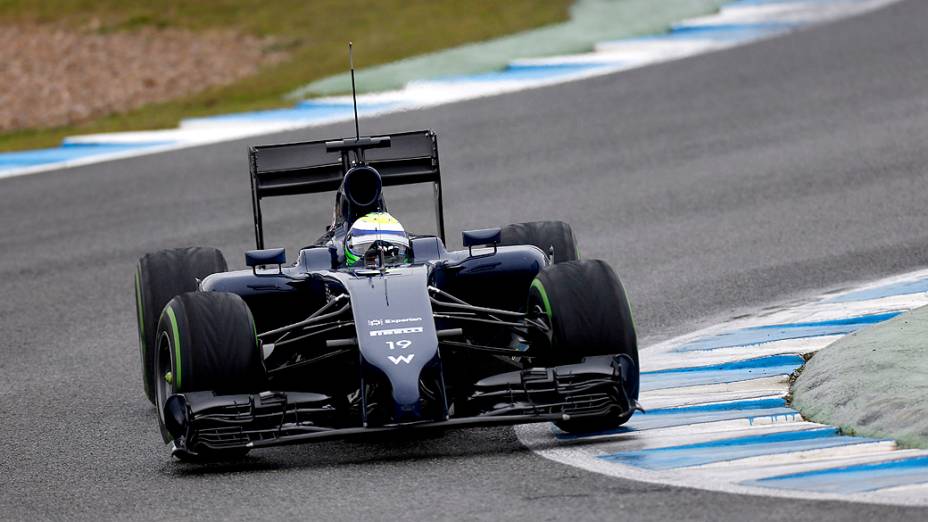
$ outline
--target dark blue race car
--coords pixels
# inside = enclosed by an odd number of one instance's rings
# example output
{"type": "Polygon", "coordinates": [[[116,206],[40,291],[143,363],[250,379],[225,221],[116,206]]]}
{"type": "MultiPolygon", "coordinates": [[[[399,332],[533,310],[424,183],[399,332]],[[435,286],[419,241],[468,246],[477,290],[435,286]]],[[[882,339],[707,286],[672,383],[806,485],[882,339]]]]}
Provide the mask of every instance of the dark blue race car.
{"type": "Polygon", "coordinates": [[[602,260],[580,260],[571,228],[563,222],[531,222],[463,232],[463,251],[445,249],[441,181],[435,133],[421,131],[384,136],[261,146],[250,149],[252,191],[257,249],[245,253],[246,270],[229,271],[221,251],[206,247],[177,248],[148,254],[139,259],[135,285],[144,390],[156,407],[162,435],[178,459],[203,460],[239,456],[255,448],[332,439],[393,430],[418,430],[552,421],[567,432],[610,430],[627,421],[637,407],[639,374],[636,334],[625,292],[615,272],[602,260]],[[335,217],[319,241],[300,250],[294,264],[286,263],[284,249],[264,247],[261,204],[266,197],[336,191],[335,217]],[[382,187],[432,182],[438,235],[410,235],[387,212],[382,187]]]}

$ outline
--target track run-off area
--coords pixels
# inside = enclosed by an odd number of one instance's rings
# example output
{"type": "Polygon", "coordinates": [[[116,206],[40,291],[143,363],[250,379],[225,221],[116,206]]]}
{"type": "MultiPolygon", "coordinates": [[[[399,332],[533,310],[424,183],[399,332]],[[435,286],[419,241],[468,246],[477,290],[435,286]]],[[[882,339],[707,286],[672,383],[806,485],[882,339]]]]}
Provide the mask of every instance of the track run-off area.
{"type": "MultiPolygon", "coordinates": [[[[545,218],[571,222],[584,257],[608,260],[625,282],[638,325],[646,372],[803,352],[823,338],[775,341],[767,344],[807,343],[802,349],[738,350],[754,327],[812,323],[893,312],[879,307],[805,317],[782,315],[874,281],[927,267],[928,68],[928,2],[908,0],[850,18],[715,52],[544,87],[365,118],[361,132],[375,134],[431,127],[438,133],[451,246],[462,230],[545,218]],[[737,345],[689,352],[673,351],[708,336],[735,332],[737,345]]],[[[402,438],[269,449],[240,462],[198,467],[174,462],[159,437],[154,410],[142,394],[131,285],[136,258],[149,250],[195,244],[216,246],[239,268],[252,239],[246,145],[351,135],[354,125],[343,122],[0,180],[0,399],[0,431],[5,449],[0,464],[0,519],[18,520],[280,519],[462,519],[785,520],[924,520],[924,507],[836,500],[855,493],[821,493],[806,482],[790,490],[744,483],[806,472],[782,459],[784,473],[744,475],[719,463],[699,463],[703,470],[638,468],[637,475],[593,472],[536,455],[565,444],[573,451],[593,444],[550,439],[524,446],[525,432],[506,428],[451,431],[438,438],[402,438]],[[720,492],[693,487],[694,474],[714,466],[732,487],[720,492]],[[652,472],[672,475],[671,480],[647,481],[652,472]]],[[[269,245],[287,246],[289,255],[319,235],[332,214],[329,197],[285,201],[265,213],[269,245]]],[[[387,192],[392,211],[410,230],[426,230],[434,218],[422,194],[387,192]]],[[[752,405],[781,409],[782,377],[795,359],[782,361],[770,387],[744,395],[730,382],[712,401],[763,401],[752,405]]],[[[624,446],[611,435],[609,454],[668,464],[671,451],[650,459],[658,445],[624,446]]],[[[689,405],[674,401],[672,387],[647,391],[643,403],[651,412],[689,405]]],[[[722,437],[690,431],[660,441],[668,447],[709,443],[722,437]]],[[[756,427],[765,433],[792,432],[800,420],[756,427]]],[[[742,417],[727,421],[735,432],[746,428],[742,417]]],[[[634,469],[618,457],[603,466],[634,469]]],[[[820,441],[836,435],[820,431],[806,441],[820,441]]]]}
{"type": "MultiPolygon", "coordinates": [[[[678,21],[665,33],[598,42],[592,52],[513,60],[502,70],[415,80],[396,90],[363,94],[357,99],[357,110],[364,117],[418,109],[589,78],[737,46],[880,8],[898,0],[731,0],[715,14],[678,21]]],[[[34,173],[173,150],[350,120],[353,116],[353,101],[348,95],[301,100],[292,107],[185,119],[174,129],[108,133],[67,137],[59,147],[18,152],[0,153],[0,178],[34,173]]]]}

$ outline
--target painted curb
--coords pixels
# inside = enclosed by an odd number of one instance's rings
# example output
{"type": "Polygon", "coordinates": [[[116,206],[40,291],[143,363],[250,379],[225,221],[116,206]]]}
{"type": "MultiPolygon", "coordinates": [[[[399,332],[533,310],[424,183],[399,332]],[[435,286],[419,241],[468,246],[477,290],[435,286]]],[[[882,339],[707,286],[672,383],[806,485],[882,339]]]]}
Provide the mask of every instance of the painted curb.
{"type": "Polygon", "coordinates": [[[844,337],[821,351],[806,365],[792,387],[793,405],[808,419],[835,425],[848,432],[873,437],[890,437],[907,446],[928,449],[928,417],[925,400],[928,396],[928,358],[924,357],[928,349],[928,308],[923,307],[900,315],[890,320],[844,337]]]}
{"type": "Polygon", "coordinates": [[[928,505],[928,450],[901,449],[893,440],[844,435],[835,427],[809,422],[786,403],[790,375],[804,364],[803,354],[813,353],[858,330],[888,321],[902,313],[928,304],[928,269],[882,280],[848,291],[822,295],[812,301],[717,325],[660,343],[642,351],[641,399],[648,413],[636,413],[624,427],[608,432],[572,436],[545,424],[520,426],[515,430],[522,443],[544,458],[611,476],[646,482],[732,493],[907,505],[928,505]]]}

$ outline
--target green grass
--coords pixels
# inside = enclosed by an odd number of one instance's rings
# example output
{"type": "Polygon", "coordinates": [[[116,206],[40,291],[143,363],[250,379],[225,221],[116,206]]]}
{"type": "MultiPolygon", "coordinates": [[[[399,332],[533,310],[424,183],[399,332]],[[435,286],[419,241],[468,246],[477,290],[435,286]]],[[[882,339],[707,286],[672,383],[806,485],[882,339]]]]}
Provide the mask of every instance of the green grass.
{"type": "Polygon", "coordinates": [[[346,69],[346,42],[351,39],[355,45],[355,66],[366,67],[566,20],[571,0],[470,0],[466,2],[447,0],[160,0],[0,0],[0,24],[31,23],[54,23],[85,31],[131,31],[140,27],[173,27],[199,31],[210,29],[229,29],[273,38],[277,47],[287,50],[290,57],[283,62],[263,68],[258,74],[224,87],[214,88],[186,98],[150,105],[124,113],[113,114],[82,124],[46,129],[27,129],[0,135],[0,151],[56,146],[65,135],[175,127],[181,118],[247,110],[265,109],[290,105],[282,96],[298,87],[346,69]]]}

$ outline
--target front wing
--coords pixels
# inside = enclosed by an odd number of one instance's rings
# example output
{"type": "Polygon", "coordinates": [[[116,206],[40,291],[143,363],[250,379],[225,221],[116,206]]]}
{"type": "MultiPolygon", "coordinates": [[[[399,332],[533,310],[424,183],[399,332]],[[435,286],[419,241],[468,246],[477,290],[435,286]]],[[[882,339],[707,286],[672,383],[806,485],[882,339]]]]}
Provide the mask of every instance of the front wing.
{"type": "Polygon", "coordinates": [[[461,427],[508,425],[629,415],[638,403],[627,395],[623,385],[631,366],[626,356],[597,356],[585,358],[582,363],[508,372],[485,378],[475,383],[465,408],[474,415],[378,426],[345,426],[333,398],[323,394],[287,391],[269,391],[256,394],[218,395],[208,391],[172,395],[166,402],[163,412],[167,439],[173,443],[175,453],[194,455],[204,451],[240,448],[248,449],[363,436],[398,430],[440,430],[461,427]]]}

